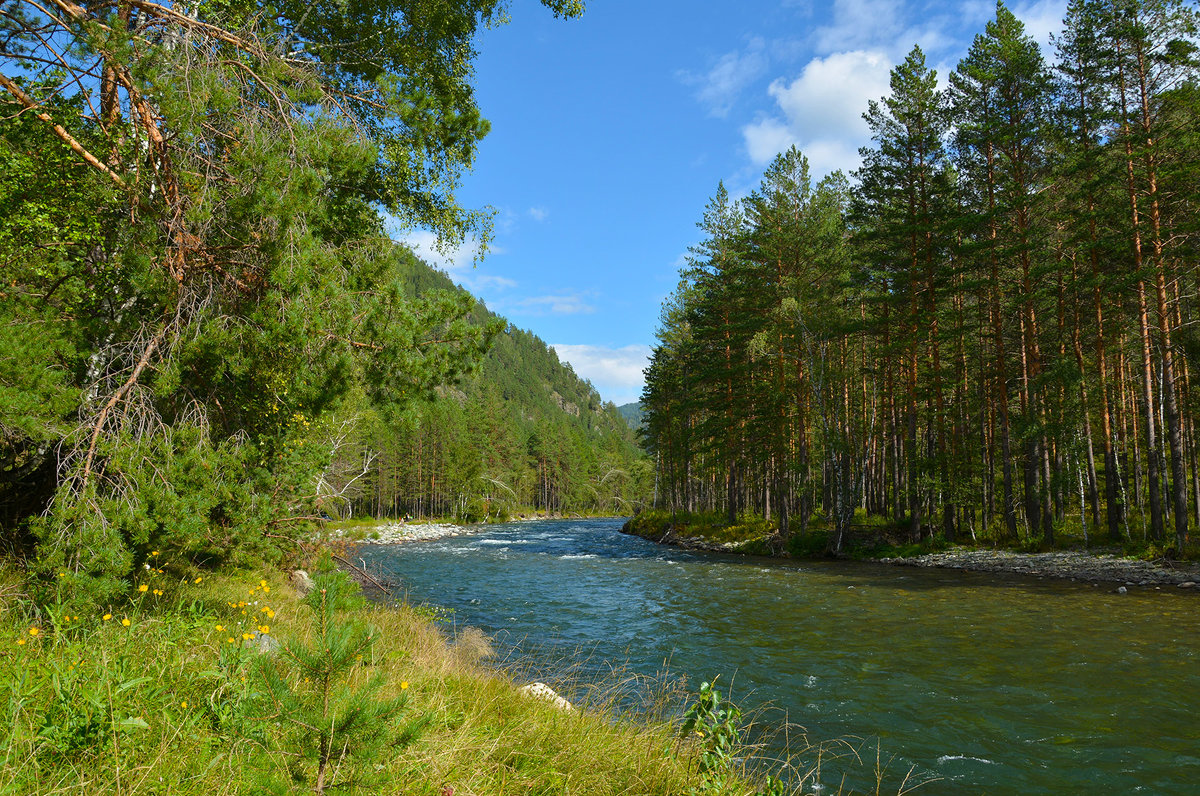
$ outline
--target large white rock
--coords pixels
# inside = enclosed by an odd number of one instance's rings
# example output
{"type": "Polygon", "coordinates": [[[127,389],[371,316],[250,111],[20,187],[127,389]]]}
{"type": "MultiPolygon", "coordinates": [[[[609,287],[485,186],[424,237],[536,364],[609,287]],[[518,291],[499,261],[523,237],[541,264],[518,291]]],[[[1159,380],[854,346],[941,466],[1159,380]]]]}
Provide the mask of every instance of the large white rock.
{"type": "Polygon", "coordinates": [[[558,708],[565,711],[571,711],[573,709],[569,701],[557,694],[552,688],[545,684],[540,682],[534,682],[518,689],[519,693],[528,696],[550,702],[558,708]]]}

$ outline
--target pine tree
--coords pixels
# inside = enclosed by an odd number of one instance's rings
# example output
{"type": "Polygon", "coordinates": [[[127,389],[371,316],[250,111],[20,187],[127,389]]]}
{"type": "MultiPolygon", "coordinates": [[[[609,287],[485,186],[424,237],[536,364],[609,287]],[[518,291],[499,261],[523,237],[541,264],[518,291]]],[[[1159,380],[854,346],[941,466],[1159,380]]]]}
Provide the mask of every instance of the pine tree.
{"type": "MultiPolygon", "coordinates": [[[[1024,450],[1023,462],[1025,519],[1033,535],[1052,536],[1049,411],[1041,382],[1044,365],[1039,331],[1041,256],[1045,240],[1039,197],[1046,175],[1046,144],[1042,133],[1049,97],[1049,78],[1036,43],[1024,33],[1023,24],[1000,2],[995,17],[975,42],[950,78],[959,169],[964,182],[977,184],[980,195],[967,208],[975,222],[965,224],[966,235],[978,242],[987,264],[999,402],[1004,441],[1011,434],[1007,387],[1009,368],[1005,344],[1007,312],[1002,300],[1010,292],[1018,296],[1019,408],[1024,450]]],[[[1010,534],[1016,530],[1011,510],[1013,493],[1008,450],[1004,450],[1005,512],[1010,534]]]]}
{"type": "MultiPolygon", "coordinates": [[[[907,461],[907,505],[910,534],[919,535],[923,508],[934,488],[925,475],[931,465],[942,491],[946,488],[949,477],[941,340],[939,292],[949,272],[946,218],[952,184],[944,147],[947,124],[945,101],[936,87],[936,73],[927,69],[921,48],[915,48],[891,74],[891,96],[870,103],[865,117],[876,145],[862,149],[863,161],[856,198],[856,231],[874,259],[873,294],[887,306],[882,317],[885,351],[902,350],[898,371],[902,372],[905,439],[893,438],[893,449],[904,450],[907,461]],[[933,384],[932,400],[922,394],[921,386],[926,378],[933,384]],[[927,443],[922,443],[920,430],[924,426],[927,443]],[[919,409],[925,404],[924,423],[919,409]],[[892,328],[901,330],[893,338],[892,328]]],[[[943,528],[953,537],[954,507],[949,501],[943,505],[943,528]]]]}
{"type": "Polygon", "coordinates": [[[314,577],[314,590],[302,601],[312,612],[312,638],[310,642],[295,641],[284,644],[277,653],[260,657],[258,672],[264,687],[263,697],[268,711],[261,720],[282,723],[287,730],[286,751],[312,763],[315,769],[310,777],[295,761],[288,760],[289,780],[311,781],[312,791],[319,796],[332,787],[352,783],[356,778],[348,775],[351,760],[358,763],[359,780],[369,773],[368,763],[386,747],[394,747],[411,741],[427,721],[424,717],[400,727],[399,721],[408,702],[405,694],[385,700],[377,696],[386,682],[380,673],[361,685],[352,685],[353,673],[368,662],[377,631],[356,622],[341,619],[337,612],[361,604],[357,586],[344,572],[329,570],[314,577]],[[341,773],[341,782],[333,781],[341,773]]]}

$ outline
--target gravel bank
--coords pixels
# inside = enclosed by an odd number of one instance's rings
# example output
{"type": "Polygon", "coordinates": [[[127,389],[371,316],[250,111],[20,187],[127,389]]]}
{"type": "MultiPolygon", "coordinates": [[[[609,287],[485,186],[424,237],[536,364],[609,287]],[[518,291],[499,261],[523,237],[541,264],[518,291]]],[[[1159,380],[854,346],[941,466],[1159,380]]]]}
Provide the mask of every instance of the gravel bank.
{"type": "MultiPolygon", "coordinates": [[[[997,550],[974,550],[962,549],[907,558],[882,558],[873,560],[890,565],[963,570],[1010,574],[1098,583],[1109,583],[1125,587],[1160,587],[1167,586],[1193,590],[1200,595],[1200,564],[1179,562],[1134,560],[1099,552],[1061,551],[1042,553],[1025,553],[997,550]]],[[[718,543],[699,537],[682,536],[672,529],[660,537],[644,536],[652,541],[685,549],[727,553],[740,553],[737,543],[718,543]]],[[[632,533],[631,525],[627,523],[622,532],[632,533]]]]}
{"type": "Polygon", "coordinates": [[[1113,555],[1068,551],[1040,553],[1022,553],[988,550],[961,550],[935,553],[909,558],[882,558],[880,562],[894,565],[1005,573],[1093,582],[1113,583],[1125,586],[1169,586],[1200,591],[1200,565],[1190,563],[1130,560],[1113,555]]]}
{"type": "MultiPolygon", "coordinates": [[[[381,524],[365,531],[368,538],[362,539],[361,544],[400,544],[421,541],[429,541],[447,537],[452,537],[474,533],[488,526],[483,525],[467,526],[434,523],[426,524],[392,522],[381,524]]],[[[342,531],[334,531],[335,536],[344,536],[342,531]]]]}

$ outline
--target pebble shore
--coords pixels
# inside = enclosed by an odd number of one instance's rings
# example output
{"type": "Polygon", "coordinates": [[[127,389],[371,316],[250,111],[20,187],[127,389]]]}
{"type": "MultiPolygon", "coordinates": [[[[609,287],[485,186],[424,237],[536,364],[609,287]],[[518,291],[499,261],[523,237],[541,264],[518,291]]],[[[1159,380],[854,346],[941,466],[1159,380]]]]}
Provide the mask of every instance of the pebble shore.
{"type": "MultiPolygon", "coordinates": [[[[1130,587],[1169,587],[1192,590],[1200,595],[1200,563],[1134,560],[1103,552],[1059,551],[1040,553],[1027,553],[999,550],[978,550],[962,549],[905,558],[901,557],[873,559],[877,562],[895,566],[954,569],[968,571],[1023,575],[1031,577],[1060,579],[1081,582],[1113,584],[1123,591],[1130,587]]],[[[738,553],[738,544],[713,542],[700,537],[680,536],[672,530],[652,541],[685,549],[730,553],[738,553]]],[[[631,532],[629,523],[622,531],[631,532]]]]}
{"type": "Polygon", "coordinates": [[[1043,578],[1054,578],[1088,582],[1117,584],[1127,587],[1169,586],[1200,591],[1200,565],[1178,562],[1132,560],[1114,555],[1071,551],[1060,551],[1041,553],[1024,553],[990,550],[957,550],[906,558],[882,558],[880,562],[894,565],[1018,574],[1043,578]]]}
{"type": "MultiPolygon", "coordinates": [[[[421,541],[427,541],[470,534],[483,529],[485,525],[470,526],[436,523],[411,523],[392,522],[381,524],[367,531],[360,544],[400,544],[421,541]]],[[[342,531],[333,531],[335,536],[344,536],[342,531]]]]}

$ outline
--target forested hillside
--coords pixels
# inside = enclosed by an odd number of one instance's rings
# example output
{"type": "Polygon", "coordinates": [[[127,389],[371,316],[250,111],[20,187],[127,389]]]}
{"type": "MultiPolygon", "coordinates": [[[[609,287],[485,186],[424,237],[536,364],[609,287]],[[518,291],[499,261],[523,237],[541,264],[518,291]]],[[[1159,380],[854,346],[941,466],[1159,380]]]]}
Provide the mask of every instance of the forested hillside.
{"type": "Polygon", "coordinates": [[[640,402],[634,402],[616,407],[618,411],[630,427],[636,430],[642,426],[644,419],[644,411],[640,402]]]}
{"type": "MultiPolygon", "coordinates": [[[[498,519],[526,510],[557,512],[631,513],[648,495],[651,471],[622,416],[533,333],[513,327],[478,303],[469,316],[474,327],[494,331],[491,346],[476,372],[394,415],[365,409],[357,424],[361,432],[342,443],[325,487],[324,509],[332,514],[386,516],[452,516],[465,520],[498,519]]],[[[413,300],[440,294],[463,294],[446,275],[409,255],[400,278],[413,300]]]]}
{"type": "Polygon", "coordinates": [[[1047,542],[1063,527],[1117,541],[1133,537],[1184,546],[1200,499],[1200,352],[1196,330],[1200,104],[1193,6],[1170,0],[1075,0],[1070,6],[1052,66],[1003,3],[941,90],[919,47],[891,72],[891,93],[864,110],[873,138],[852,181],[836,173],[813,186],[804,156],[794,149],[777,157],[749,198],[736,202],[720,187],[700,223],[704,236],[664,312],[643,401],[665,507],[763,514],[784,536],[818,518],[830,527],[835,551],[858,514],[887,518],[912,534],[1047,542]]]}

